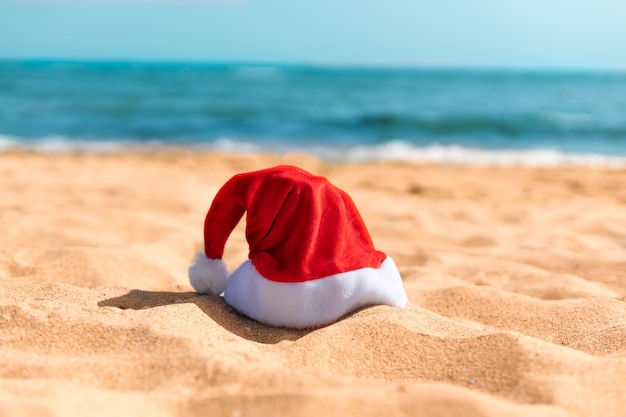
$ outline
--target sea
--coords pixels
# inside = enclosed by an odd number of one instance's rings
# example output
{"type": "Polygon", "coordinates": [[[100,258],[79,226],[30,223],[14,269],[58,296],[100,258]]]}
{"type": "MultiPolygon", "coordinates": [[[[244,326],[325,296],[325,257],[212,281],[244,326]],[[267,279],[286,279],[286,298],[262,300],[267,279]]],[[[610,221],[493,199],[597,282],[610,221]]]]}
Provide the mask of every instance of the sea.
{"type": "Polygon", "coordinates": [[[306,153],[333,162],[408,161],[443,163],[512,165],[563,165],[626,166],[626,71],[563,71],[353,67],[308,64],[297,65],[206,63],[29,61],[0,60],[0,151],[29,150],[40,152],[101,152],[182,148],[200,152],[213,151],[237,153],[306,153]]]}

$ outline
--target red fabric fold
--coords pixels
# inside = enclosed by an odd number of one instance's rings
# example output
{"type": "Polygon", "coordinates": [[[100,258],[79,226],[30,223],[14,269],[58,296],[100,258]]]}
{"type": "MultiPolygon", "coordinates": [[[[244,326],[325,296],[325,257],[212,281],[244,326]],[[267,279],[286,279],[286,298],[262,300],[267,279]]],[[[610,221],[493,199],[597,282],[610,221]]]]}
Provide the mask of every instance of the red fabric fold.
{"type": "Polygon", "coordinates": [[[303,282],[365,267],[378,268],[387,256],[382,252],[375,250],[371,238],[355,205],[348,194],[331,184],[326,178],[313,175],[301,169],[290,166],[279,166],[273,168],[237,175],[230,179],[218,192],[206,216],[204,234],[206,256],[215,259],[222,259],[226,240],[246,211],[246,237],[250,248],[249,257],[257,271],[267,279],[279,282],[303,282]]]}

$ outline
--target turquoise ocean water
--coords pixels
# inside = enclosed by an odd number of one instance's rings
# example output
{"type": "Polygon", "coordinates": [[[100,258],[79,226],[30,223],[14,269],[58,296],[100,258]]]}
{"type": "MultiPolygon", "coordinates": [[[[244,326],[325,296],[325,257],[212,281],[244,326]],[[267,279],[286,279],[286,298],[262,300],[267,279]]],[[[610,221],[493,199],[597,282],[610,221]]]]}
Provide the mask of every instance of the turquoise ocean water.
{"type": "Polygon", "coordinates": [[[410,160],[438,162],[513,164],[626,164],[626,72],[569,72],[453,70],[269,65],[11,61],[0,61],[0,151],[28,148],[45,152],[63,150],[104,151],[131,148],[187,147],[192,149],[234,152],[307,152],[331,161],[410,160]]]}

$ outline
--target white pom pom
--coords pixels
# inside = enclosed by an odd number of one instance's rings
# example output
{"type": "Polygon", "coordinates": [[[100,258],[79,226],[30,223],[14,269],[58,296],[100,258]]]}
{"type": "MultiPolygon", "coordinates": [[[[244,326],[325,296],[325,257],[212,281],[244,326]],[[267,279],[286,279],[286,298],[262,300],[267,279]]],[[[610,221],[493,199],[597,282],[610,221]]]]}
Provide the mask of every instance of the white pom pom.
{"type": "Polygon", "coordinates": [[[208,259],[204,253],[200,252],[196,254],[195,262],[189,267],[188,272],[190,283],[196,292],[217,295],[223,292],[226,286],[228,278],[227,268],[225,262],[221,259],[208,259]]]}

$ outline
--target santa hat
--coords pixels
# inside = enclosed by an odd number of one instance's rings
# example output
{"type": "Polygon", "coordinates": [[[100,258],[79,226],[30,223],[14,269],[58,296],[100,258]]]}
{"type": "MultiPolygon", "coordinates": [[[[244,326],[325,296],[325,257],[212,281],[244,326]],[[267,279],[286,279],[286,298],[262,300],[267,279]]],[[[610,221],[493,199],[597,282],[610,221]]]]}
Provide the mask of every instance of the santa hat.
{"type": "Polygon", "coordinates": [[[236,175],[219,190],[206,216],[204,226],[204,253],[199,253],[189,271],[191,285],[198,293],[224,294],[225,301],[240,312],[258,321],[271,325],[296,328],[315,327],[328,324],[361,307],[378,304],[402,307],[408,302],[400,274],[392,259],[374,248],[371,238],[355,205],[349,196],[326,179],[292,166],[279,166],[273,168],[236,175]],[[246,236],[249,246],[249,259],[229,276],[222,258],[226,241],[234,228],[246,211],[246,236]]]}

